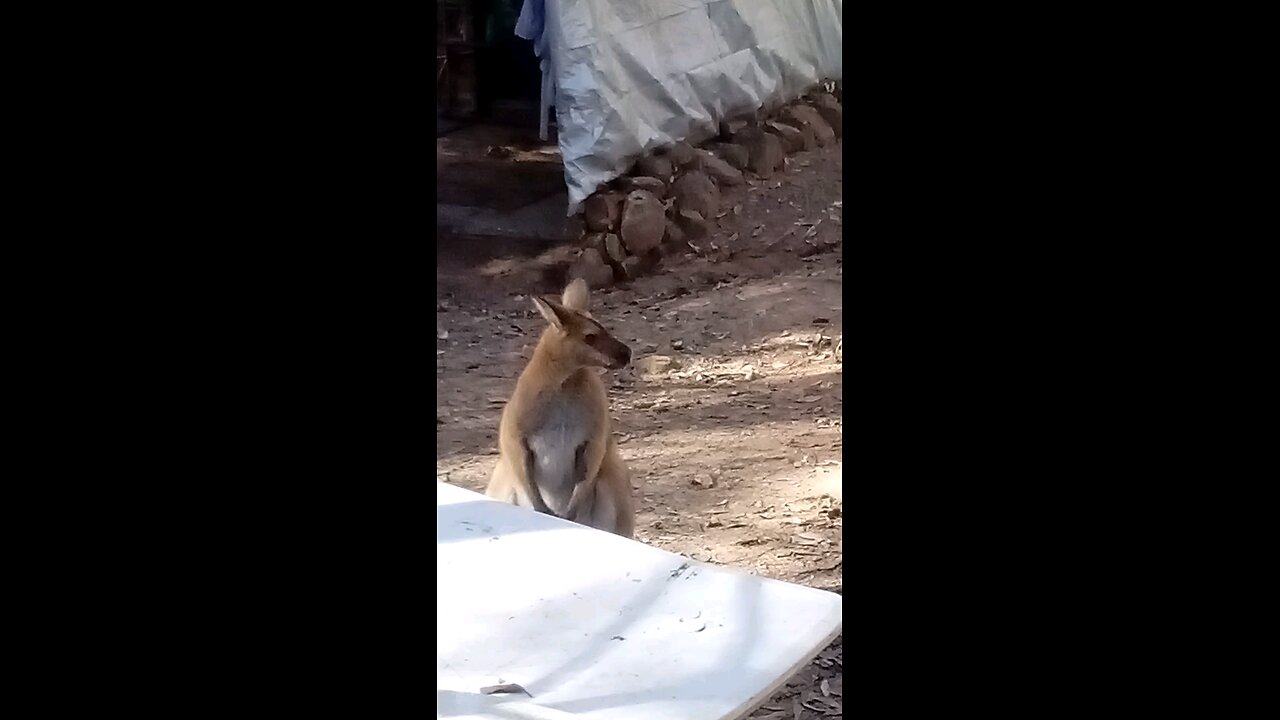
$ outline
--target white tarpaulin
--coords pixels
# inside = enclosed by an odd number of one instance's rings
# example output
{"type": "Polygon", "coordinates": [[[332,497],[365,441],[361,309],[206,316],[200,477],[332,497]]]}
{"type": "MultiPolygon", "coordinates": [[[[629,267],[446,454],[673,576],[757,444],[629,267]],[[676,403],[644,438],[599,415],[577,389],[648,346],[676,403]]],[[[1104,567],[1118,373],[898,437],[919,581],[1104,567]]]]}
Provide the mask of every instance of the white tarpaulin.
{"type": "Polygon", "coordinates": [[[767,102],[793,99],[822,79],[842,80],[842,0],[526,0],[521,26],[538,28],[534,39],[555,81],[555,105],[571,215],[597,187],[624,173],[642,153],[682,140],[700,141],[715,135],[720,120],[739,111],[756,109],[767,102]]]}

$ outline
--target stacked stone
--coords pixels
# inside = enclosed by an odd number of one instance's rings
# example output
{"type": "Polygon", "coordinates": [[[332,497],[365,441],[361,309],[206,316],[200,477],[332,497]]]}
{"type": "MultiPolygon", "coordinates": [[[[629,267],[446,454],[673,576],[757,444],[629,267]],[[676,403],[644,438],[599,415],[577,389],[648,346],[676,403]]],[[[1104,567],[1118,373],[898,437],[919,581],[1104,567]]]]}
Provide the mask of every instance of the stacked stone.
{"type": "Polygon", "coordinates": [[[830,93],[819,86],[796,101],[775,110],[765,108],[721,121],[718,137],[698,149],[683,141],[638,159],[630,175],[608,184],[585,200],[582,251],[568,268],[568,278],[582,277],[595,289],[647,274],[659,265],[662,255],[686,251],[688,244],[707,236],[720,207],[722,188],[743,184],[745,171],[767,178],[783,167],[785,154],[830,145],[842,136],[842,89],[837,82],[830,93]]]}

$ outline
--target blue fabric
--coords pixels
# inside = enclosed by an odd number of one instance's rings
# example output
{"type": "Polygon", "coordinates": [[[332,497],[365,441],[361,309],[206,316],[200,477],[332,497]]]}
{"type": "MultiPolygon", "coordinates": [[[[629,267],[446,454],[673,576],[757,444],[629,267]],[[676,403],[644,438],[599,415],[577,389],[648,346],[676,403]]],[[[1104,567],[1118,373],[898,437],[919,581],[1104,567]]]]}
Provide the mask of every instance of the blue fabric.
{"type": "Polygon", "coordinates": [[[544,73],[548,71],[549,60],[548,53],[548,41],[545,23],[545,0],[525,0],[515,27],[516,36],[532,41],[535,54],[541,59],[540,67],[544,73]]]}

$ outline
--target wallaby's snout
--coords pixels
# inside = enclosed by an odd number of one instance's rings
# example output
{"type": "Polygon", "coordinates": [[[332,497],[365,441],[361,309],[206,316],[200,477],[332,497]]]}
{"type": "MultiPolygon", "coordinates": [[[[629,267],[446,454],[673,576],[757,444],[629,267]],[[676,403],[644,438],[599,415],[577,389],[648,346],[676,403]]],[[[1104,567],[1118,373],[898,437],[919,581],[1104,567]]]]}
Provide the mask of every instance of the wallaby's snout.
{"type": "Polygon", "coordinates": [[[620,369],[628,365],[631,359],[631,351],[629,347],[622,343],[615,340],[616,347],[610,355],[613,362],[608,367],[615,370],[620,369]]]}
{"type": "Polygon", "coordinates": [[[586,344],[596,353],[599,360],[593,363],[614,370],[620,369],[629,364],[631,357],[631,351],[629,347],[606,333],[602,327],[597,326],[600,332],[587,333],[586,344]]]}

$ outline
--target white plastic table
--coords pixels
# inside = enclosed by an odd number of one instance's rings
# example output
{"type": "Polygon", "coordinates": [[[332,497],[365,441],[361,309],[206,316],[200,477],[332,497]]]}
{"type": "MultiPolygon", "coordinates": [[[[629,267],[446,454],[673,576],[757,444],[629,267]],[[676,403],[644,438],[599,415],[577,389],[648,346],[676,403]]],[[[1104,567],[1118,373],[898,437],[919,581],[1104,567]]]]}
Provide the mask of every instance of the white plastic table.
{"type": "Polygon", "coordinates": [[[473,492],[438,482],[437,513],[437,717],[498,720],[583,718],[619,720],[721,720],[744,717],[835,638],[841,629],[842,598],[835,594],[701,563],[653,547],[484,497],[473,492]],[[480,694],[483,686],[518,683],[528,694],[480,694]]]}

